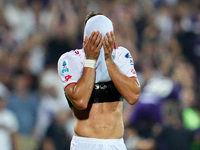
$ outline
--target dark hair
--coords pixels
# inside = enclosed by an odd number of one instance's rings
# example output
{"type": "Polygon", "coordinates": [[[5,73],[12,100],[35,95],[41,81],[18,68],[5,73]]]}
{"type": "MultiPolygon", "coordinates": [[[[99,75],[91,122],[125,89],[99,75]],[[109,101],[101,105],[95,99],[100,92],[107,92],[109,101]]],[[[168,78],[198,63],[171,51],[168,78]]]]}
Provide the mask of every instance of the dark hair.
{"type": "Polygon", "coordinates": [[[85,25],[89,19],[94,16],[99,15],[103,15],[103,14],[99,12],[95,12],[93,11],[91,12],[86,16],[85,21],[85,25]]]}

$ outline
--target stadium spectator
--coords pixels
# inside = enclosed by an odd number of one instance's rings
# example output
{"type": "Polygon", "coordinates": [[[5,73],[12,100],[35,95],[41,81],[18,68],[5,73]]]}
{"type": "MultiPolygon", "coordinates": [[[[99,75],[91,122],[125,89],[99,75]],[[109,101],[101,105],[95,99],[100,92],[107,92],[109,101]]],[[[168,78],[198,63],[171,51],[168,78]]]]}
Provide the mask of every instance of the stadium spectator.
{"type": "Polygon", "coordinates": [[[7,102],[9,96],[9,92],[5,85],[0,82],[0,119],[0,141],[1,149],[6,150],[19,150],[18,135],[18,122],[16,116],[13,112],[6,108],[7,102]]]}

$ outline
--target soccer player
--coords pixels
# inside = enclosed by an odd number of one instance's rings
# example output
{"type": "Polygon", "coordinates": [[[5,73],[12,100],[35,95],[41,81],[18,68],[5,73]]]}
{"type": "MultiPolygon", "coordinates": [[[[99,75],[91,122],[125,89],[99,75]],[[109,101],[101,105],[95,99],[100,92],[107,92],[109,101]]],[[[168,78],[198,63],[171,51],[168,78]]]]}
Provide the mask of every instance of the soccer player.
{"type": "Polygon", "coordinates": [[[125,100],[132,105],[138,101],[140,94],[140,85],[134,67],[133,59],[129,51],[123,47],[116,47],[114,36],[113,25],[110,19],[99,13],[90,13],[86,18],[85,24],[83,48],[81,49],[72,50],[63,54],[58,61],[58,73],[62,81],[63,81],[64,91],[75,120],[74,131],[74,135],[71,142],[71,150],[103,150],[105,149],[127,150],[123,140],[124,129],[123,120],[123,100],[125,100]]]}

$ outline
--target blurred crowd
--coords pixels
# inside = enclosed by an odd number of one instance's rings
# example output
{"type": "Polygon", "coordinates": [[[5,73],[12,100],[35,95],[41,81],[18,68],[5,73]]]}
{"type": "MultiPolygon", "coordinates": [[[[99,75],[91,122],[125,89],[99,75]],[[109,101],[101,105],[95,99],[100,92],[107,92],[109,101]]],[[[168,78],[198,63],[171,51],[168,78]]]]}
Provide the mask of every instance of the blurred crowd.
{"type": "Polygon", "coordinates": [[[98,0],[94,1],[90,0],[1,0],[0,3],[0,149],[5,150],[68,150],[71,138],[73,134],[73,121],[71,113],[65,98],[61,82],[57,74],[57,62],[60,55],[70,50],[78,48],[82,48],[83,37],[84,21],[86,16],[90,11],[101,12],[113,21],[115,37],[117,46],[124,46],[131,52],[139,81],[141,85],[141,95],[138,103],[133,106],[128,105],[124,100],[124,114],[125,132],[124,139],[127,146],[128,150],[200,150],[200,144],[200,43],[200,0],[98,0]]]}

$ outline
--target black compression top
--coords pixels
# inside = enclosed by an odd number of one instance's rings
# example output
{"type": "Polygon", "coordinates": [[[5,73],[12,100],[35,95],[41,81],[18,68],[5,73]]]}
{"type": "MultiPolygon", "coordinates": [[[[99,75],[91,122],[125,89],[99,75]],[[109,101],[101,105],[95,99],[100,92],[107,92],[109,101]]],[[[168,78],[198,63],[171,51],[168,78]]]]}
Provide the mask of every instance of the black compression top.
{"type": "MultiPolygon", "coordinates": [[[[122,101],[121,95],[120,94],[114,85],[112,81],[108,81],[110,82],[106,82],[96,83],[93,89],[93,91],[89,101],[89,104],[97,103],[112,102],[118,101],[122,101]]],[[[70,107],[70,109],[73,105],[67,97],[66,95],[66,97],[70,107]]]]}

